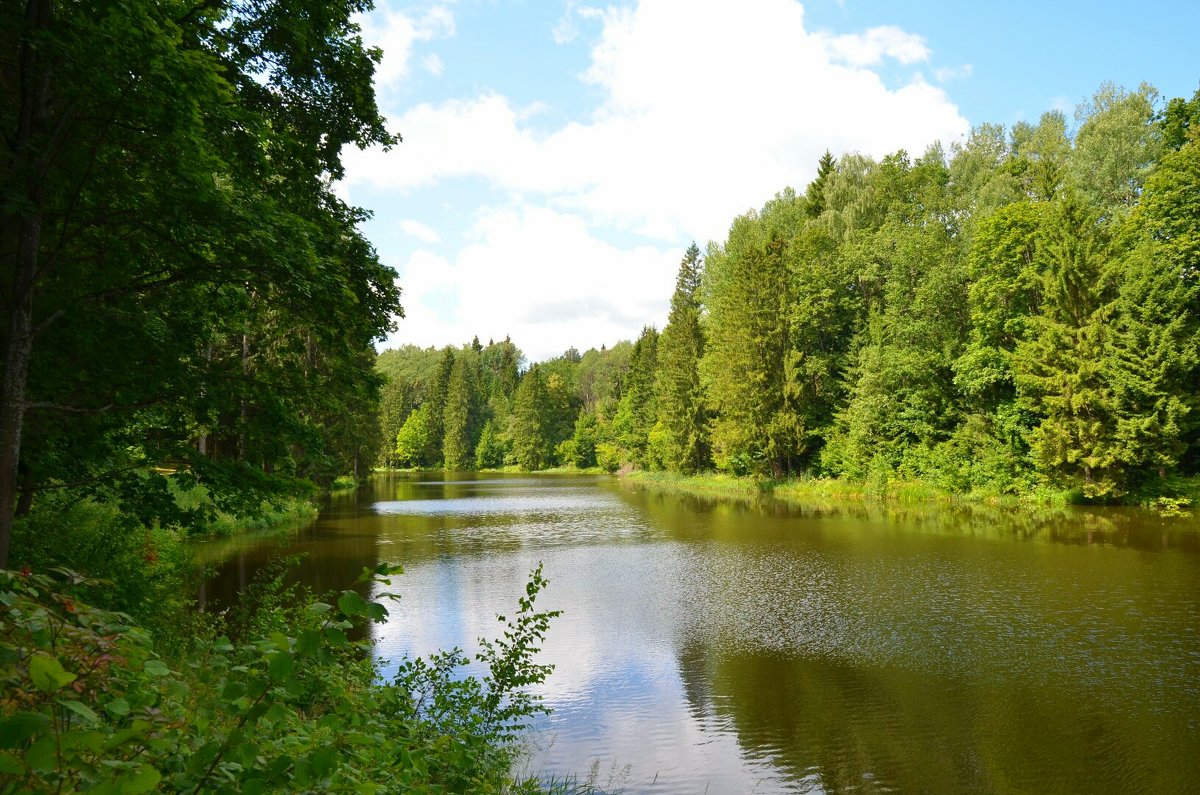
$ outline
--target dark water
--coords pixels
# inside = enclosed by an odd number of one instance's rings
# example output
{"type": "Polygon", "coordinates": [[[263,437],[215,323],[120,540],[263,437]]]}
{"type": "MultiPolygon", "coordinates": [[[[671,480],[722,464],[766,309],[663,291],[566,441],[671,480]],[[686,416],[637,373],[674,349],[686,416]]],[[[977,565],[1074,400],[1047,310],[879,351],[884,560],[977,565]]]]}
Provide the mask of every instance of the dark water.
{"type": "MultiPolygon", "coordinates": [[[[538,726],[523,772],[592,775],[598,785],[627,792],[1200,792],[1200,532],[1195,519],[1165,519],[1138,510],[1039,514],[803,510],[663,493],[604,477],[438,476],[382,476],[353,496],[336,499],[284,549],[307,552],[300,575],[317,590],[343,588],[367,565],[386,559],[406,566],[396,588],[404,598],[373,639],[382,660],[457,646],[473,649],[477,637],[497,634],[496,613],[511,611],[531,568],[541,560],[551,584],[542,601],[565,612],[553,625],[543,656],[558,667],[543,691],[555,713],[538,726]]],[[[254,541],[201,551],[225,561],[203,594],[211,602],[227,602],[280,545],[254,541]]]]}

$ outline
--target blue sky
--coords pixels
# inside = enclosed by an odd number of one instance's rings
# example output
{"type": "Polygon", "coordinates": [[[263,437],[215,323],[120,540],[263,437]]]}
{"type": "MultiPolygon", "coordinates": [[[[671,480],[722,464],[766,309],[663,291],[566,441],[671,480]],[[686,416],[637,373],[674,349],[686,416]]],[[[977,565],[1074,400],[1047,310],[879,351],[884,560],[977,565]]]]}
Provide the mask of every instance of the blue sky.
{"type": "Polygon", "coordinates": [[[1200,3],[923,2],[651,0],[610,5],[548,0],[498,0],[408,3],[391,0],[362,19],[365,39],[386,53],[376,80],[382,108],[405,142],[390,151],[347,152],[346,197],[375,214],[363,230],[400,277],[406,316],[385,346],[457,344],[509,335],[531,360],[635,337],[645,323],[662,327],[679,260],[690,241],[722,240],[734,215],[761,205],[783,187],[805,187],[823,150],[881,155],[903,148],[917,154],[936,139],[948,145],[982,122],[1035,121],[1045,109],[1073,110],[1106,80],[1133,90],[1146,80],[1165,98],[1192,94],[1200,84],[1200,3]]]}

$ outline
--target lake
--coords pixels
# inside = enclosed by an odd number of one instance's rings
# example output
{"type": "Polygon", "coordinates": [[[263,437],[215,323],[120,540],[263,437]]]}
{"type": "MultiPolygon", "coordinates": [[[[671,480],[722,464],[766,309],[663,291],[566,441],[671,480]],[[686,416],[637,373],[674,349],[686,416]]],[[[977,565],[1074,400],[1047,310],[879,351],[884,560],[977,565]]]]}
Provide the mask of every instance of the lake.
{"type": "Polygon", "coordinates": [[[392,589],[403,595],[386,624],[372,628],[376,654],[384,661],[456,646],[474,650],[477,637],[498,635],[497,613],[511,613],[531,569],[540,561],[550,582],[538,605],[564,611],[553,623],[541,658],[557,667],[541,691],[554,714],[538,722],[522,772],[592,777],[603,788],[633,793],[916,792],[1200,792],[1200,533],[1194,518],[1165,518],[1139,509],[1006,511],[870,507],[806,509],[771,502],[700,498],[606,476],[530,476],[428,473],[377,476],[354,494],[330,498],[316,521],[286,539],[250,538],[211,544],[201,554],[223,561],[201,592],[205,604],[226,604],[273,554],[304,552],[298,575],[317,591],[345,588],[364,567],[386,559],[406,567],[392,589]]]}

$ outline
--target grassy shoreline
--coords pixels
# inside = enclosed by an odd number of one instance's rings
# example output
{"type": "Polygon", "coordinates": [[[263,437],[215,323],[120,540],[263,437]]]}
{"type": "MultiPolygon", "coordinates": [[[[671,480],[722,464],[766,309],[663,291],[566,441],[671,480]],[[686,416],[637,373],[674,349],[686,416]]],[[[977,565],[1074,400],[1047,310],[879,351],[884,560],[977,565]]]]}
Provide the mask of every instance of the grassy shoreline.
{"type": "Polygon", "coordinates": [[[854,506],[894,509],[934,509],[1032,511],[1110,507],[1148,509],[1165,516],[1184,516],[1192,513],[1197,502],[1196,493],[1200,483],[1186,482],[1181,490],[1185,496],[1165,495],[1117,505],[1100,505],[1081,502],[1073,492],[1044,490],[1020,495],[976,492],[965,494],[948,491],[926,481],[889,479],[874,482],[818,477],[802,477],[777,480],[715,473],[688,475],[667,472],[638,470],[622,474],[622,479],[661,490],[746,500],[768,498],[795,506],[819,508],[854,506]]]}

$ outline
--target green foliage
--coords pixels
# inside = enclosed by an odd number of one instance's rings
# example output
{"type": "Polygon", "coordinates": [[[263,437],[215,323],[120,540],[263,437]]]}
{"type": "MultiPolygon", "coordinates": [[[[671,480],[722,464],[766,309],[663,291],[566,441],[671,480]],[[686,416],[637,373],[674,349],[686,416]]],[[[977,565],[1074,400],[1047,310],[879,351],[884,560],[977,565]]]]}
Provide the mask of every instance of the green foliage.
{"type": "Polygon", "coordinates": [[[710,247],[704,262],[704,299],[708,312],[705,328],[706,349],[699,369],[715,415],[712,427],[713,458],[719,468],[735,472],[748,464],[754,471],[780,471],[795,452],[797,438],[794,416],[785,410],[785,366],[787,346],[786,312],[790,294],[784,255],[789,223],[800,206],[792,195],[779,196],[761,215],[752,213],[735,220],[724,248],[710,247]]]}
{"type": "Polygon", "coordinates": [[[463,470],[472,468],[479,429],[479,420],[481,413],[481,404],[477,374],[478,356],[474,351],[463,351],[455,360],[449,381],[445,400],[443,450],[446,469],[463,470]]]}
{"type": "MultiPolygon", "coordinates": [[[[57,565],[88,572],[109,582],[102,592],[105,602],[118,610],[148,617],[152,623],[176,614],[183,602],[182,585],[192,570],[190,556],[180,530],[141,525],[113,504],[80,499],[64,494],[42,502],[35,512],[17,522],[14,528],[14,563],[41,571],[57,565]]],[[[85,585],[75,584],[85,599],[98,598],[102,595],[89,580],[85,585]]]]}
{"type": "Polygon", "coordinates": [[[121,792],[234,790],[251,792],[308,790],[370,792],[381,790],[502,792],[509,788],[509,770],[520,732],[531,716],[546,710],[531,689],[551,672],[534,658],[554,613],[537,612],[534,601],[547,582],[535,568],[512,621],[501,618],[503,638],[484,642],[477,659],[488,669],[482,680],[460,675],[466,658],[457,650],[425,660],[405,660],[394,682],[380,683],[364,642],[347,639],[366,623],[386,620],[390,579],[400,568],[383,564],[362,574],[354,586],[326,600],[284,600],[278,581],[263,590],[280,595],[221,634],[211,629],[165,658],[128,615],[91,607],[77,597],[78,588],[96,586],[61,568],[49,574],[0,571],[0,683],[0,768],[9,787],[28,792],[76,791],[121,792]],[[381,591],[376,600],[365,599],[360,592],[381,591]]]}
{"type": "Polygon", "coordinates": [[[366,215],[335,196],[343,146],[391,145],[370,80],[380,53],[365,48],[354,19],[368,4],[353,2],[330,6],[299,0],[247,4],[133,0],[119,8],[38,1],[31,6],[0,6],[0,27],[14,56],[4,64],[5,86],[38,86],[32,93],[6,91],[1,106],[0,226],[5,240],[26,241],[0,250],[0,269],[20,300],[4,301],[0,358],[9,389],[1,399],[0,565],[5,561],[19,482],[29,491],[67,483],[108,483],[132,468],[162,466],[187,469],[212,491],[260,501],[275,479],[306,478],[325,483],[374,459],[379,446],[372,344],[392,329],[400,306],[394,271],[382,264],[357,227],[366,215]]]}
{"type": "Polygon", "coordinates": [[[701,385],[699,365],[704,353],[704,342],[699,291],[702,279],[702,263],[698,247],[692,243],[681,261],[667,325],[658,339],[655,390],[659,433],[654,457],[661,460],[663,467],[676,471],[695,472],[705,466],[708,460],[707,422],[704,393],[701,385]]]}
{"type": "Polygon", "coordinates": [[[398,463],[402,466],[413,467],[431,465],[430,452],[433,447],[431,422],[430,415],[431,411],[426,403],[409,414],[396,438],[395,456],[398,463]]]}
{"type": "Polygon", "coordinates": [[[474,462],[476,469],[491,469],[503,466],[506,451],[494,429],[493,422],[489,421],[483,426],[475,452],[474,462]]]}
{"type": "Polygon", "coordinates": [[[646,451],[649,430],[655,421],[654,402],[659,334],[653,327],[646,326],[631,350],[629,369],[625,376],[624,389],[612,422],[612,431],[614,440],[624,452],[625,460],[639,467],[648,466],[646,451]]]}
{"type": "Polygon", "coordinates": [[[551,400],[542,368],[534,364],[524,375],[517,390],[512,421],[513,451],[517,463],[523,468],[529,470],[538,470],[552,465],[552,454],[556,444],[552,439],[552,426],[553,422],[551,400]]]}

